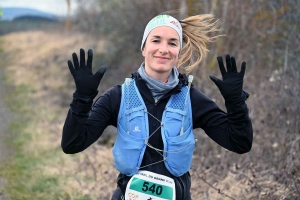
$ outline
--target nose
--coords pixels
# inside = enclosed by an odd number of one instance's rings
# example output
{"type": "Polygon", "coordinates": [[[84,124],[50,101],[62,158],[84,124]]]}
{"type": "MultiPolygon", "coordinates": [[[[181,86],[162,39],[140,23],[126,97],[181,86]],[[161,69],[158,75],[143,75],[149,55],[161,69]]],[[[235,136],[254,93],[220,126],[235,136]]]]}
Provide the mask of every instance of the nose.
{"type": "Polygon", "coordinates": [[[159,52],[163,54],[164,54],[168,53],[169,49],[168,51],[168,45],[165,43],[161,43],[161,45],[159,47],[159,52]]]}

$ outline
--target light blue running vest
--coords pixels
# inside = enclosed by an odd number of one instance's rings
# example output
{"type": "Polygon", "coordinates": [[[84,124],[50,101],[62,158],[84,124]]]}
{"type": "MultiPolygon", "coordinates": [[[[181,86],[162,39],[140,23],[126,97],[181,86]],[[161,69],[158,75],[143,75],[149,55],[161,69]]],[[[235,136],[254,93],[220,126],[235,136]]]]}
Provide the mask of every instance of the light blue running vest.
{"type": "MultiPolygon", "coordinates": [[[[146,106],[139,92],[134,79],[129,79],[128,77],[122,86],[122,92],[121,103],[118,118],[118,123],[117,127],[118,133],[116,141],[113,148],[113,152],[115,168],[120,172],[128,176],[131,176],[137,173],[142,166],[141,165],[145,150],[147,146],[148,140],[152,133],[149,133],[149,125],[148,118],[153,116],[148,115],[146,106]]],[[[187,172],[190,168],[196,140],[193,133],[192,114],[189,90],[189,86],[183,86],[181,92],[171,96],[163,113],[162,119],[161,134],[164,146],[164,150],[159,150],[163,157],[164,163],[169,172],[175,176],[180,176],[187,172]]]]}

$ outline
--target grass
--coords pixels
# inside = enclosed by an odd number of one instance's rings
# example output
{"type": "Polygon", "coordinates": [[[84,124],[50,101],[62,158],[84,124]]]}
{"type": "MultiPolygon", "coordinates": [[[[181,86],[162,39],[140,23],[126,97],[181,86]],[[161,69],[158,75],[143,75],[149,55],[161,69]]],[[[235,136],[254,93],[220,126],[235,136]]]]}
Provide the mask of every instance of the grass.
{"type": "MultiPolygon", "coordinates": [[[[9,126],[8,131],[12,136],[10,141],[7,141],[14,150],[14,154],[4,163],[0,163],[0,176],[5,177],[7,181],[4,189],[3,194],[13,200],[26,200],[30,199],[45,200],[51,199],[56,200],[68,199],[81,200],[89,199],[89,197],[79,193],[71,193],[65,190],[65,185],[67,177],[59,173],[50,173],[44,168],[55,168],[59,163],[62,156],[61,151],[57,146],[52,146],[44,145],[45,141],[49,140],[49,133],[45,127],[41,127],[41,122],[48,120],[52,120],[56,118],[56,113],[50,108],[41,112],[39,108],[44,108],[33,97],[34,90],[30,84],[23,84],[16,86],[12,86],[14,81],[13,73],[6,73],[5,81],[10,89],[5,99],[10,109],[14,114],[14,118],[9,126]],[[50,117],[43,118],[40,113],[48,113],[50,117]]],[[[5,73],[7,63],[1,62],[0,66],[5,73]]],[[[0,48],[1,54],[5,52],[0,48]]]]}
{"type": "Polygon", "coordinates": [[[1,36],[4,41],[1,45],[6,48],[0,55],[1,60],[0,67],[5,74],[5,82],[10,91],[6,95],[6,101],[15,117],[9,127],[13,139],[7,142],[15,149],[15,154],[9,158],[5,164],[0,163],[0,176],[4,176],[8,180],[3,192],[8,197],[14,200],[22,199],[81,200],[111,199],[110,198],[116,186],[117,173],[113,166],[111,147],[95,144],[81,153],[74,155],[67,155],[62,152],[60,145],[63,124],[71,101],[74,88],[73,79],[66,64],[72,53],[81,48],[87,49],[87,45],[94,43],[83,34],[77,34],[64,33],[58,29],[50,32],[44,30],[13,33],[1,36]]]}
{"type": "Polygon", "coordinates": [[[27,146],[31,144],[34,135],[34,131],[32,124],[35,118],[35,111],[30,104],[27,103],[31,101],[30,96],[30,87],[25,85],[21,85],[12,93],[8,95],[7,99],[10,99],[7,102],[12,111],[16,113],[16,117],[10,125],[9,127],[9,131],[12,135],[13,140],[10,143],[16,153],[10,158],[6,164],[1,166],[0,174],[8,179],[7,185],[3,193],[12,199],[45,199],[49,199],[50,195],[54,200],[64,196],[63,191],[61,191],[58,176],[45,174],[39,167],[49,159],[54,156],[52,151],[40,151],[33,152],[32,149],[28,149],[27,146]]]}

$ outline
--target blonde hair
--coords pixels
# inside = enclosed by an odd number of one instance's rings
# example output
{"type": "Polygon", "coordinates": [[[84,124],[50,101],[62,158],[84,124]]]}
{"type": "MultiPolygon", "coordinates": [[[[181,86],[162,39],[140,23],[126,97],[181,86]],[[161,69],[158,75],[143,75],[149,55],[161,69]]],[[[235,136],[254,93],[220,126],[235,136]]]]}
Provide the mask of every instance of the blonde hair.
{"type": "Polygon", "coordinates": [[[191,16],[179,21],[181,24],[183,31],[183,47],[180,52],[179,57],[177,68],[184,73],[189,74],[193,69],[199,65],[202,60],[206,57],[208,51],[209,51],[207,47],[207,43],[214,42],[218,37],[223,35],[210,36],[211,33],[220,32],[220,20],[215,20],[213,14],[203,14],[199,15],[191,16]]]}

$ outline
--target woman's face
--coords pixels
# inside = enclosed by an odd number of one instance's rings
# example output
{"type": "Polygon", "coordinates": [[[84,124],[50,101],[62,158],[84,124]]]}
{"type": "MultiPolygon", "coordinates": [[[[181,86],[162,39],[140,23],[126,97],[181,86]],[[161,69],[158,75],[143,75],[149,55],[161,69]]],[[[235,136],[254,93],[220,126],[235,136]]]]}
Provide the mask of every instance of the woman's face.
{"type": "Polygon", "coordinates": [[[179,36],[177,32],[172,28],[165,26],[161,26],[152,30],[149,34],[145,43],[145,45],[142,51],[142,54],[145,58],[145,69],[148,75],[153,78],[164,81],[166,80],[171,72],[173,67],[177,65],[178,61],[178,57],[180,49],[180,45],[179,36]]]}

